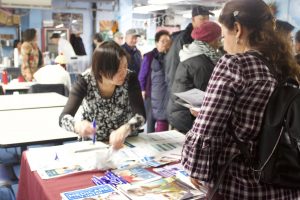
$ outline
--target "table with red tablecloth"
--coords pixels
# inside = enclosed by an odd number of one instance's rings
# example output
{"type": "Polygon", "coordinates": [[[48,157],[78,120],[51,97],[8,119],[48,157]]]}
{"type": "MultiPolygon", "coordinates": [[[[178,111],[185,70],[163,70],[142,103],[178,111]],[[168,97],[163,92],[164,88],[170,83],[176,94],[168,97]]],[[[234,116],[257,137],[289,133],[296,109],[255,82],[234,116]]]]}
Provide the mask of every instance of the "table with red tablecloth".
{"type": "Polygon", "coordinates": [[[36,171],[31,171],[26,155],[26,151],[22,154],[19,185],[17,197],[17,200],[61,200],[60,193],[73,190],[80,189],[92,186],[95,184],[91,181],[92,175],[101,176],[105,173],[101,172],[103,171],[95,170],[73,174],[56,178],[49,179],[45,180],[41,179],[36,171]]]}

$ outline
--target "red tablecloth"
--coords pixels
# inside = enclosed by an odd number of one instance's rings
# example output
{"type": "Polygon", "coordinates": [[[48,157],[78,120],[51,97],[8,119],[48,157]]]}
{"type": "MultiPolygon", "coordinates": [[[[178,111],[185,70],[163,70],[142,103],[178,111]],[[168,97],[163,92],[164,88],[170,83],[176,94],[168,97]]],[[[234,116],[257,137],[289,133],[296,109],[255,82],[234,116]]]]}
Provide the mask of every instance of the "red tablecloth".
{"type": "Polygon", "coordinates": [[[37,172],[31,172],[28,161],[26,155],[26,151],[22,154],[20,175],[18,192],[17,196],[17,200],[61,200],[60,193],[63,192],[85,188],[85,187],[94,186],[91,180],[92,176],[94,175],[98,176],[102,176],[104,173],[98,170],[91,171],[78,173],[65,176],[57,178],[45,180],[41,179],[37,172]]]}

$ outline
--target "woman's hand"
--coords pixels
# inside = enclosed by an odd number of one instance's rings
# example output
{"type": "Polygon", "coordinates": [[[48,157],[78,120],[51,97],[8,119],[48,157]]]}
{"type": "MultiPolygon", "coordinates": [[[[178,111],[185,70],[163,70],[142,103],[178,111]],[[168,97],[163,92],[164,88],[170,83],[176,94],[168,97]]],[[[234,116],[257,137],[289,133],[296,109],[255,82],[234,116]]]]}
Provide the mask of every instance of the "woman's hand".
{"type": "Polygon", "coordinates": [[[116,130],[111,133],[110,135],[109,142],[113,147],[113,148],[117,150],[123,147],[123,144],[127,136],[129,135],[130,131],[130,125],[128,124],[124,124],[116,130]]]}
{"type": "Polygon", "coordinates": [[[76,122],[75,125],[75,132],[79,134],[80,136],[84,137],[89,136],[95,133],[96,130],[93,128],[92,123],[86,120],[82,120],[84,121],[76,122]]]}
{"type": "Polygon", "coordinates": [[[192,185],[193,184],[197,189],[201,189],[199,188],[204,186],[203,185],[200,180],[190,177],[192,185]]]}
{"type": "Polygon", "coordinates": [[[146,96],[146,92],[144,91],[141,92],[143,100],[145,100],[146,96]]]}
{"type": "Polygon", "coordinates": [[[192,108],[190,108],[190,113],[195,117],[197,117],[199,112],[192,108]]]}

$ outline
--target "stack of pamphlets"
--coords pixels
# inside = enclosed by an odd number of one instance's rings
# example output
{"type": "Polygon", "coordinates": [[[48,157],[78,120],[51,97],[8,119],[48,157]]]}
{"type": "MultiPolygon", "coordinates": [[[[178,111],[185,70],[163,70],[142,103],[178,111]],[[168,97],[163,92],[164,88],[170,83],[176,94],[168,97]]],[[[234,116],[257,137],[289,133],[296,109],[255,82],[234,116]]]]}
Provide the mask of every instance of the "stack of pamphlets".
{"type": "Polygon", "coordinates": [[[162,177],[144,168],[140,167],[132,167],[134,168],[122,169],[118,170],[114,170],[113,173],[121,177],[129,183],[133,184],[137,184],[149,182],[156,180],[161,178],[162,177]]]}
{"type": "Polygon", "coordinates": [[[202,192],[194,189],[177,179],[171,177],[169,178],[164,178],[154,181],[142,184],[134,185],[119,185],[118,188],[120,191],[124,192],[125,195],[131,199],[136,200],[173,200],[177,199],[179,200],[190,199],[193,197],[197,197],[197,199],[204,197],[205,197],[205,193],[202,192]]]}
{"type": "Polygon", "coordinates": [[[177,172],[181,170],[183,170],[183,168],[181,164],[179,163],[177,164],[169,165],[163,166],[165,167],[154,168],[153,171],[157,173],[163,177],[167,178],[168,177],[176,176],[177,172]]]}
{"type": "Polygon", "coordinates": [[[119,191],[115,188],[109,185],[97,185],[99,186],[95,186],[83,189],[65,192],[61,193],[62,200],[82,200],[93,199],[98,200],[102,199],[109,200],[128,200],[128,198],[126,197],[119,191]]]}
{"type": "Polygon", "coordinates": [[[122,178],[116,175],[112,172],[111,171],[107,171],[104,175],[105,176],[99,176],[101,177],[94,176],[92,177],[92,181],[97,185],[103,185],[108,184],[114,187],[116,187],[118,185],[123,184],[127,184],[128,182],[122,178]]]}

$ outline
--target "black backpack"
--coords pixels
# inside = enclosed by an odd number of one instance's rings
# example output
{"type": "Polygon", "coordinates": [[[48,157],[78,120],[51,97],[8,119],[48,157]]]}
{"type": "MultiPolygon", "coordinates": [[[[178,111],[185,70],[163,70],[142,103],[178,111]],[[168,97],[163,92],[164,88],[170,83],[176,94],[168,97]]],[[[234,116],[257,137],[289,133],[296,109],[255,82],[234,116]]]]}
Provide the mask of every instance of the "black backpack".
{"type": "MultiPolygon", "coordinates": [[[[276,86],[267,104],[264,114],[263,121],[258,140],[258,145],[257,154],[254,158],[250,156],[249,150],[246,143],[239,140],[235,134],[229,131],[236,143],[241,153],[233,155],[226,163],[222,170],[216,183],[212,190],[211,194],[208,199],[212,199],[223,179],[224,174],[231,163],[235,158],[242,155],[245,159],[245,161],[256,173],[258,180],[262,183],[268,184],[279,187],[300,189],[300,93],[299,84],[293,79],[289,78],[276,86]]],[[[263,60],[268,64],[261,56],[254,54],[256,56],[263,60]]]]}
{"type": "Polygon", "coordinates": [[[253,168],[258,174],[259,180],[263,183],[269,184],[282,187],[292,188],[296,188],[300,189],[300,91],[298,83],[295,80],[289,79],[282,83],[276,87],[269,100],[264,115],[263,122],[259,136],[258,150],[256,156],[253,160],[253,168]]]}

